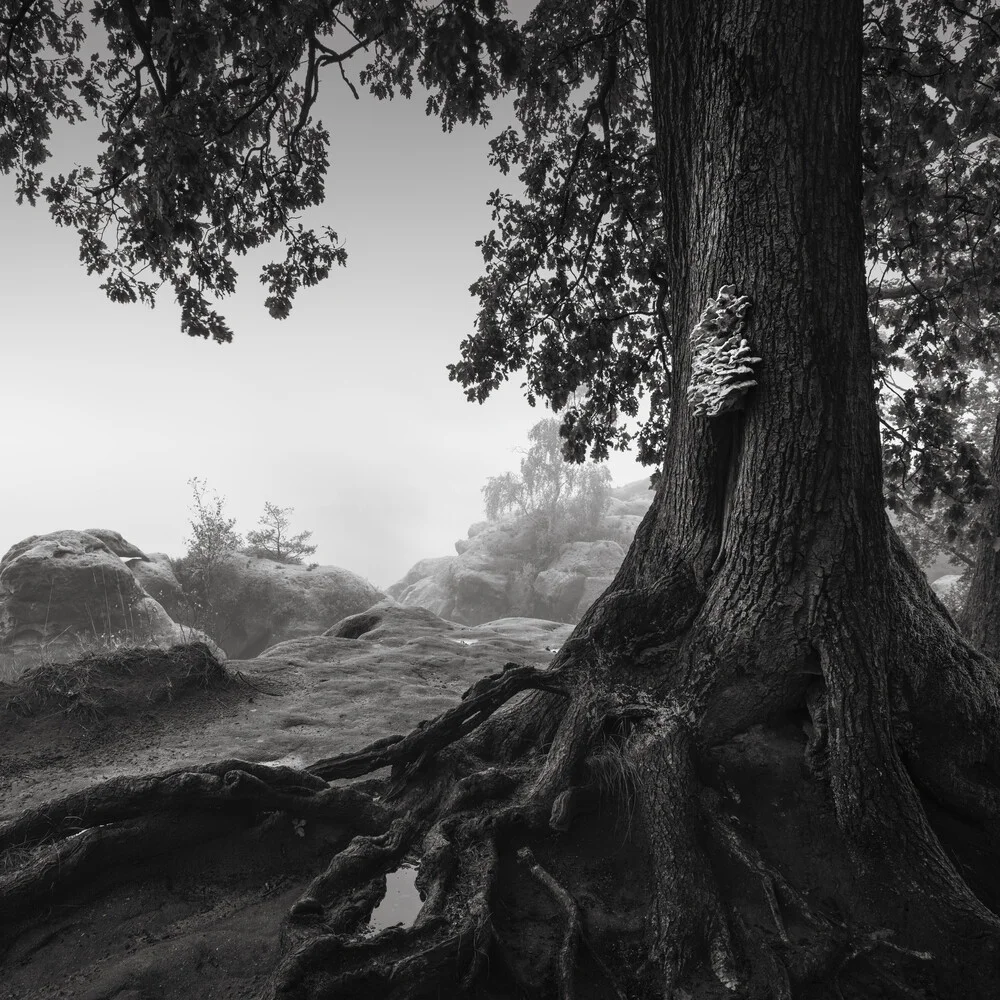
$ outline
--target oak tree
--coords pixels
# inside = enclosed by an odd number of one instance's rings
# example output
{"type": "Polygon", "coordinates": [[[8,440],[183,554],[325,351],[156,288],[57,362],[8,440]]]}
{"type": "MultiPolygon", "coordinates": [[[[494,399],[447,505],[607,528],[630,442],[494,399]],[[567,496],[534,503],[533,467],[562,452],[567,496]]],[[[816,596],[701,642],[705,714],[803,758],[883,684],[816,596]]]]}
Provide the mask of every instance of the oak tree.
{"type": "MultiPolygon", "coordinates": [[[[27,813],[0,830],[0,846],[33,844],[93,827],[93,839],[130,836],[117,827],[156,801],[150,822],[172,808],[254,808],[335,817],[355,834],[293,906],[282,934],[288,947],[268,988],[273,997],[512,995],[842,997],[991,996],[1000,991],[1000,897],[991,871],[997,850],[1000,680],[995,663],[961,636],[887,520],[875,380],[905,351],[920,382],[926,373],[961,388],[969,361],[993,352],[1000,14],[990,2],[803,0],[753,4],[738,0],[541,0],[520,27],[494,1],[448,2],[133,4],[94,7],[110,52],[95,72],[79,61],[83,21],[40,0],[4,5],[5,156],[27,197],[37,196],[48,121],[88,103],[107,127],[100,162],[45,189],[59,220],[80,227],[87,263],[106,274],[109,293],[148,298],[147,264],[174,286],[189,333],[229,337],[202,292],[232,287],[231,256],[274,235],[288,244],[287,260],[266,273],[275,313],[339,259],[334,245],[293,228],[294,213],[322,198],[326,137],[309,116],[322,70],[365,52],[363,80],[379,97],[421,81],[444,125],[485,119],[490,95],[516,88],[518,124],[493,146],[498,167],[520,170],[524,196],[493,195],[496,229],[483,240],[482,314],[452,373],[477,400],[523,367],[528,395],[559,408],[585,383],[587,396],[563,418],[569,456],[601,455],[633,434],[661,471],[655,498],[617,577],[543,671],[516,665],[474,686],[459,705],[409,734],[293,770],[227,761],[187,776],[189,792],[122,782],[27,813]],[[416,851],[425,903],[412,928],[359,935],[389,871],[416,851]],[[631,880],[618,872],[607,803],[626,814],[631,880]],[[115,245],[100,244],[98,219],[117,225],[115,245]]],[[[51,898],[52,868],[27,866],[17,900],[51,898]]],[[[371,617],[338,626],[355,638],[371,617]]]]}

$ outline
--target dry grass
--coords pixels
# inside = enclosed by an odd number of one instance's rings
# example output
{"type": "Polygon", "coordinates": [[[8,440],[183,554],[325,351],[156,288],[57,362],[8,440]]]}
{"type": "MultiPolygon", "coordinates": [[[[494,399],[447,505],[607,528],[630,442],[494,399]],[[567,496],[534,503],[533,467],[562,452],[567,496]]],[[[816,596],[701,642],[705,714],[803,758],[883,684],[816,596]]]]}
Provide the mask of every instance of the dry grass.
{"type": "MultiPolygon", "coordinates": [[[[0,651],[0,684],[11,684],[29,670],[38,667],[72,663],[86,657],[96,657],[112,656],[126,650],[135,650],[149,644],[140,631],[127,628],[115,633],[95,634],[63,633],[35,646],[22,646],[14,650],[0,651]],[[67,641],[72,644],[68,650],[66,645],[67,641]]],[[[190,640],[182,625],[182,632],[186,642],[190,640]]],[[[186,629],[187,633],[193,634],[194,629],[186,629]]]]}
{"type": "Polygon", "coordinates": [[[602,799],[606,799],[614,806],[616,826],[624,821],[626,840],[630,834],[637,804],[637,791],[640,779],[636,765],[632,757],[625,752],[621,739],[609,738],[598,751],[587,758],[588,777],[600,791],[602,799]]]}
{"type": "Polygon", "coordinates": [[[113,714],[119,715],[173,698],[187,690],[228,684],[232,679],[204,643],[177,644],[169,649],[122,647],[88,652],[69,663],[44,662],[25,668],[10,685],[5,707],[22,715],[61,714],[86,722],[99,721],[113,714]]]}
{"type": "Polygon", "coordinates": [[[0,653],[0,684],[12,684],[27,668],[23,658],[9,653],[0,653]]]}

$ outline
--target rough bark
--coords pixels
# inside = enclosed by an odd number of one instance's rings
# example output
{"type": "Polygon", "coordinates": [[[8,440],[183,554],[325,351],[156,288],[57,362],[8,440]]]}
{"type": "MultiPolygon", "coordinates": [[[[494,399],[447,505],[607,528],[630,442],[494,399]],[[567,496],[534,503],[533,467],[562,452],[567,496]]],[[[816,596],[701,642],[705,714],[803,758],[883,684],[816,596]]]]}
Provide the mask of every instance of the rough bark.
{"type": "MultiPolygon", "coordinates": [[[[658,494],[617,577],[544,672],[514,666],[474,687],[458,707],[413,732],[272,780],[232,761],[213,778],[182,781],[188,808],[213,811],[249,808],[234,791],[262,782],[260,809],[317,810],[344,823],[354,836],[293,905],[282,934],[287,952],[268,989],[274,998],[472,996],[485,983],[494,995],[676,997],[987,997],[1000,994],[998,891],[966,848],[993,859],[1000,804],[997,668],[964,640],[895,536],[883,512],[878,434],[865,305],[860,134],[861,0],[801,0],[750,4],[741,0],[650,0],[648,38],[658,155],[663,184],[673,351],[673,411],[658,494]],[[684,395],[691,368],[690,334],[708,300],[729,283],[754,304],[747,333],[761,366],[744,410],[710,419],[691,414],[684,395]],[[417,853],[424,906],[413,927],[361,934],[390,869],[417,853]],[[390,775],[347,790],[328,783],[386,769],[390,775]],[[369,804],[349,809],[348,792],[369,804]]],[[[80,803],[65,801],[0,834],[26,851],[62,835],[80,803]]],[[[90,809],[102,828],[156,812],[168,796],[162,788],[137,784],[118,811],[99,796],[90,809]]]]}
{"type": "Polygon", "coordinates": [[[977,545],[972,579],[961,616],[961,624],[964,632],[971,642],[984,653],[994,659],[1000,656],[1000,571],[1000,487],[1000,415],[998,414],[991,453],[990,470],[991,489],[979,515],[987,530],[977,545]]]}

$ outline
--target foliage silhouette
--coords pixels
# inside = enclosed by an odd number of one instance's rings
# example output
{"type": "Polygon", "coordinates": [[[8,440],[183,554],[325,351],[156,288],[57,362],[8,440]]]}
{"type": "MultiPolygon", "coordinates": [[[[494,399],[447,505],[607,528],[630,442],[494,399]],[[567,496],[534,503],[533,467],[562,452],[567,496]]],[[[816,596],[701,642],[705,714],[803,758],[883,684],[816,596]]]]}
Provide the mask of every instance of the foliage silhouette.
{"type": "MultiPolygon", "coordinates": [[[[1000,898],[993,873],[1000,806],[1000,682],[995,663],[963,638],[885,518],[883,462],[901,478],[922,441],[937,447],[978,363],[996,352],[1000,14],[991,3],[831,0],[755,5],[736,0],[541,0],[518,26],[497,1],[304,3],[273,8],[249,3],[95,8],[111,55],[83,65],[81,7],[5,1],[3,164],[35,198],[51,118],[77,115],[76,94],[108,124],[100,163],[55,180],[44,191],[57,220],[80,229],[84,259],[114,298],[152,298],[159,277],[172,285],[188,332],[225,341],[230,333],[203,295],[232,290],[234,256],[273,237],[287,242],[287,260],[264,271],[273,314],[284,314],[296,287],[322,279],[343,252],[290,220],[323,197],[327,137],[310,118],[322,69],[365,53],[359,80],[380,97],[422,84],[445,127],[487,118],[489,97],[513,88],[518,121],[492,147],[500,171],[518,170],[524,195],[493,194],[496,229],[484,238],[479,320],[450,374],[479,402],[522,367],[528,396],[561,410],[565,456],[576,461],[637,440],[644,459],[661,463],[657,494],[618,575],[543,671],[515,663],[475,684],[457,706],[410,732],[294,770],[234,761],[101,787],[27,813],[0,830],[0,845],[59,844],[17,876],[18,914],[50,899],[69,833],[86,827],[85,845],[146,842],[123,822],[142,814],[241,809],[335,818],[352,835],[291,907],[279,934],[285,949],[266,992],[278,998],[597,994],[642,997],[996,996],[1000,990],[1000,898]],[[740,409],[708,417],[691,408],[692,330],[726,288],[747,307],[743,337],[757,362],[740,409]],[[366,936],[361,931],[388,873],[417,851],[425,905],[413,927],[366,936]],[[902,366],[915,380],[901,443],[879,441],[875,383],[902,366]],[[599,805],[615,794],[629,815],[626,880],[599,805]],[[607,781],[609,757],[627,781],[607,781]]],[[[977,452],[963,447],[920,470],[973,503],[986,495],[977,452]]],[[[380,611],[345,620],[327,638],[355,640],[378,627],[380,611]]]]}
{"type": "Polygon", "coordinates": [[[310,530],[289,536],[289,515],[295,511],[293,507],[279,507],[268,500],[259,521],[260,529],[246,533],[246,550],[248,554],[284,563],[301,564],[304,556],[313,554],[318,546],[307,544],[312,534],[310,530]]]}

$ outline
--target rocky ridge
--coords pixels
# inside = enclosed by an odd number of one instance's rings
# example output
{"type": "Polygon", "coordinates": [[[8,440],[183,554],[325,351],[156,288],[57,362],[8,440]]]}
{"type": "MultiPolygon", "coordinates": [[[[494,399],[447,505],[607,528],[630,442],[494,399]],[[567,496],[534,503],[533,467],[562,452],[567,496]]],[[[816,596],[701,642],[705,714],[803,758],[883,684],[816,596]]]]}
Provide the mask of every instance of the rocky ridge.
{"type": "Polygon", "coordinates": [[[386,589],[387,594],[406,606],[422,606],[447,619],[469,626],[512,615],[574,623],[611,582],[653,497],[646,478],[611,491],[611,499],[597,529],[588,538],[565,541],[547,556],[539,556],[539,539],[544,526],[530,516],[510,516],[494,522],[484,521],[471,525],[465,538],[455,542],[456,555],[424,559],[415,564],[402,579],[386,589]]]}

